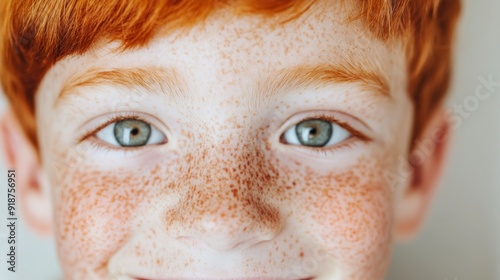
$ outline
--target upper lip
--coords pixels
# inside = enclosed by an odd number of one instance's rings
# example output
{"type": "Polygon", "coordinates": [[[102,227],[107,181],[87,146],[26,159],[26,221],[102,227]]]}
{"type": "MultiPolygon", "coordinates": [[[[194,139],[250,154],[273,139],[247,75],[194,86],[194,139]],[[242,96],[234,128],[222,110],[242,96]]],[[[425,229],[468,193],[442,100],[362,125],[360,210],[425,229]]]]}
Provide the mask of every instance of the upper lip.
{"type": "MultiPolygon", "coordinates": [[[[258,277],[252,277],[250,278],[226,278],[229,280],[314,280],[314,277],[300,278],[296,279],[280,278],[258,277]]],[[[192,280],[196,279],[201,280],[224,280],[224,278],[147,278],[135,277],[134,280],[192,280]]]]}

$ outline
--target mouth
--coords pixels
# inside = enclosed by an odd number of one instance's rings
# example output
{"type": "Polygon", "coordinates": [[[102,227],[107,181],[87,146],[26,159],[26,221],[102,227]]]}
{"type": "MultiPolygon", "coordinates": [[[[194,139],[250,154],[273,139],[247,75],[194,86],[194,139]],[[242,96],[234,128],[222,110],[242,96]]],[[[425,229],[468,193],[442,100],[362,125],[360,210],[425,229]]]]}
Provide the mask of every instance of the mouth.
{"type": "Polygon", "coordinates": [[[270,278],[266,277],[242,278],[149,278],[133,277],[130,279],[139,280],[196,280],[247,280],[312,280],[316,279],[314,277],[300,278],[295,279],[283,278],[270,278]]]}

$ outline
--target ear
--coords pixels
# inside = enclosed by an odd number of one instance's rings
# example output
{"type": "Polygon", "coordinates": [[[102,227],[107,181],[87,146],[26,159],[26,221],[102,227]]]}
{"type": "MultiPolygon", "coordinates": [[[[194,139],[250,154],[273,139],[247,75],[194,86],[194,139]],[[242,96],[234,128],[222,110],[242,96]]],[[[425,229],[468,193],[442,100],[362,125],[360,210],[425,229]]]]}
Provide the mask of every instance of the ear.
{"type": "Polygon", "coordinates": [[[408,161],[412,169],[411,178],[407,187],[398,201],[396,212],[395,227],[395,237],[399,240],[405,240],[409,239],[415,235],[421,227],[430,207],[432,201],[444,168],[450,144],[451,125],[450,120],[444,110],[440,106],[434,113],[415,143],[409,155],[408,161]]]}
{"type": "Polygon", "coordinates": [[[12,112],[8,110],[0,119],[0,146],[2,150],[7,168],[15,170],[16,176],[16,188],[15,192],[17,203],[21,213],[21,217],[30,228],[37,233],[43,236],[51,235],[52,231],[52,227],[51,210],[48,189],[42,187],[43,177],[44,178],[41,166],[38,159],[38,154],[32,144],[26,137],[12,112]]]}

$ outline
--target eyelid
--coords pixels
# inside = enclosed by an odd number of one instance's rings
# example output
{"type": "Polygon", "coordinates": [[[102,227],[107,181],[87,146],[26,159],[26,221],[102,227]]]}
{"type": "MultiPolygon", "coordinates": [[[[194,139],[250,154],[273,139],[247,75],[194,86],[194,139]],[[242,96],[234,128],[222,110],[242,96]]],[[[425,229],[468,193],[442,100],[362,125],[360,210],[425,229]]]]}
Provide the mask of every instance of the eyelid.
{"type": "Polygon", "coordinates": [[[375,138],[371,137],[373,131],[363,122],[357,118],[348,114],[336,111],[328,111],[309,111],[296,114],[286,120],[282,126],[282,129],[280,130],[278,142],[282,142],[282,135],[291,128],[304,120],[313,119],[319,119],[334,123],[346,130],[352,135],[343,141],[333,145],[325,147],[308,147],[300,145],[284,145],[280,143],[288,151],[296,151],[300,154],[310,157],[317,160],[322,158],[330,160],[338,153],[346,152],[356,146],[356,144],[371,142],[375,138]],[[367,131],[366,133],[361,132],[362,130],[367,131]]]}
{"type": "Polygon", "coordinates": [[[109,118],[105,122],[94,128],[89,129],[79,138],[78,143],[79,143],[87,139],[106,127],[112,123],[127,119],[134,119],[146,122],[148,122],[142,119],[137,115],[133,113],[124,113],[126,114],[121,114],[113,116],[109,118]]]}
{"type": "Polygon", "coordinates": [[[371,132],[371,128],[362,121],[355,117],[341,112],[335,111],[326,111],[312,111],[302,112],[294,115],[286,120],[279,133],[279,137],[289,129],[300,122],[307,120],[314,119],[319,119],[330,122],[334,123],[347,130],[353,136],[363,141],[369,141],[373,140],[370,136],[366,135],[371,132]],[[367,133],[361,132],[361,129],[356,129],[360,126],[364,127],[367,133]],[[351,125],[351,123],[356,123],[360,125],[351,125]]]}
{"type": "MultiPolygon", "coordinates": [[[[123,120],[132,119],[141,121],[149,124],[159,131],[164,134],[167,139],[170,139],[164,129],[160,129],[155,123],[157,122],[152,120],[156,119],[151,116],[147,116],[147,114],[138,113],[134,112],[118,112],[110,116],[102,117],[98,117],[97,119],[105,118],[105,121],[98,122],[100,125],[93,125],[90,129],[86,129],[82,136],[78,138],[78,144],[96,135],[100,131],[109,125],[113,123],[118,122],[123,120]]],[[[94,121],[89,122],[95,122],[95,118],[94,121]]]]}

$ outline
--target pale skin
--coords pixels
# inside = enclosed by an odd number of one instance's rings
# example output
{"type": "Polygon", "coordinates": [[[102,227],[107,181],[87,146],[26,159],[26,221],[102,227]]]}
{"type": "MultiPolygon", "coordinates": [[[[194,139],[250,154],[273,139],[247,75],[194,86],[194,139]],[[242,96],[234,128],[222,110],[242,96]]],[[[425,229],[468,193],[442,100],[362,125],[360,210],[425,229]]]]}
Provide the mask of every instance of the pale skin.
{"type": "MultiPolygon", "coordinates": [[[[447,142],[439,141],[431,154],[408,175],[389,182],[384,174],[401,168],[401,158],[406,159],[410,153],[413,104],[406,91],[406,67],[402,44],[378,41],[359,21],[347,21],[348,11],[334,5],[315,4],[305,15],[283,25],[275,24],[275,20],[250,16],[237,18],[228,11],[222,11],[191,30],[158,35],[146,47],[120,52],[113,50],[119,43],[103,43],[86,54],[68,57],[54,65],[44,77],[36,95],[36,112],[40,157],[25,138],[10,112],[2,118],[3,145],[8,165],[17,168],[24,217],[36,232],[54,235],[65,279],[168,279],[176,278],[383,279],[389,264],[393,240],[414,234],[424,217],[441,171],[447,142]],[[124,147],[116,144],[115,134],[102,132],[117,115],[123,119],[137,118],[150,125],[155,134],[150,143],[140,147],[124,147]],[[318,119],[333,125],[332,141],[319,149],[298,143],[288,131],[306,119],[318,119]],[[110,72],[123,77],[125,72],[144,73],[154,69],[158,85],[143,87],[125,82],[126,86],[105,79],[79,84],[91,73],[110,72]],[[369,79],[342,81],[337,78],[300,80],[316,69],[337,70],[359,65],[379,77],[379,83],[369,79]]],[[[420,137],[426,140],[437,128],[446,129],[449,125],[438,109],[420,137]]]]}

